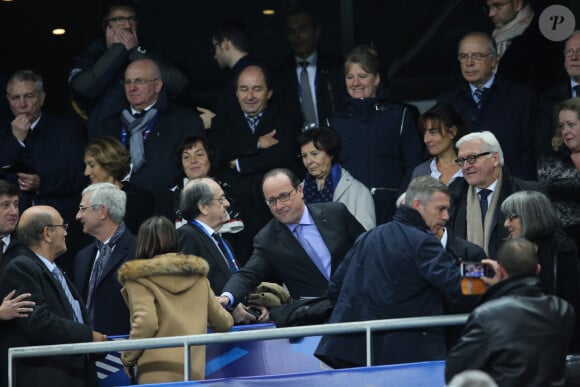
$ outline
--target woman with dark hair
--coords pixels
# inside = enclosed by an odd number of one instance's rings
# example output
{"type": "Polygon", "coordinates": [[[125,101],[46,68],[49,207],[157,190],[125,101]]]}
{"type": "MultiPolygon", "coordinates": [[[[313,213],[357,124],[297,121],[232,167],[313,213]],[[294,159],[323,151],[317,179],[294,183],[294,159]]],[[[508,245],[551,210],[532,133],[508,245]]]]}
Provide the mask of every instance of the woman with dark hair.
{"type": "Polygon", "coordinates": [[[574,241],[563,232],[557,213],[549,199],[542,193],[535,191],[519,191],[507,197],[501,205],[501,210],[505,217],[504,225],[512,238],[524,237],[534,243],[537,247],[537,252],[541,270],[539,274],[543,291],[548,294],[555,294],[570,302],[576,307],[580,305],[580,295],[578,257],[574,241]]]}
{"type": "Polygon", "coordinates": [[[559,130],[552,142],[557,151],[539,158],[537,171],[539,180],[546,188],[566,233],[575,240],[577,249],[580,250],[580,98],[574,98],[564,101],[559,108],[559,130]]]}
{"type": "MultiPolygon", "coordinates": [[[[232,316],[218,303],[207,278],[209,268],[207,262],[199,256],[177,254],[177,234],[174,224],[165,217],[158,216],[146,220],[139,229],[136,252],[137,259],[125,263],[119,270],[119,280],[123,287],[121,292],[130,310],[131,328],[129,339],[135,339],[202,334],[207,333],[208,324],[213,331],[227,331],[231,329],[233,322],[232,316]]],[[[132,377],[136,372],[139,384],[145,384],[178,381],[183,381],[183,348],[164,348],[162,349],[132,350],[122,352],[121,360],[127,372],[132,377]]],[[[192,381],[205,379],[205,346],[196,346],[191,348],[192,381]]]]}
{"type": "Polygon", "coordinates": [[[376,226],[375,210],[373,199],[368,188],[350,175],[350,173],[342,167],[339,161],[340,140],[333,128],[322,127],[308,130],[302,133],[298,138],[298,143],[302,160],[307,171],[303,183],[304,202],[308,204],[332,201],[336,201],[344,203],[348,209],[363,226],[367,230],[376,226]]]}
{"type": "Polygon", "coordinates": [[[347,110],[333,115],[330,120],[330,126],[336,130],[341,141],[341,158],[344,168],[371,190],[375,205],[376,223],[380,224],[390,220],[395,211],[395,203],[397,198],[408,186],[413,168],[424,160],[424,149],[419,137],[413,114],[406,106],[388,101],[384,92],[380,89],[381,77],[381,62],[377,52],[369,46],[357,46],[348,56],[345,62],[345,83],[349,95],[347,110]]]}
{"type": "Polygon", "coordinates": [[[466,133],[466,127],[462,117],[450,105],[442,103],[438,103],[420,116],[418,122],[418,126],[423,134],[423,139],[427,149],[432,158],[416,166],[412,174],[411,180],[417,176],[430,175],[448,186],[456,177],[462,177],[462,171],[455,161],[457,158],[457,152],[455,146],[456,141],[466,133]]]}
{"type": "Polygon", "coordinates": [[[130,230],[132,234],[136,235],[142,222],[155,214],[155,200],[153,195],[149,192],[134,186],[127,179],[130,172],[130,154],[118,139],[108,136],[92,139],[85,148],[85,154],[84,158],[85,168],[84,174],[90,179],[91,183],[97,183],[108,182],[114,184],[120,188],[126,193],[127,197],[124,221],[126,227],[130,230]]]}

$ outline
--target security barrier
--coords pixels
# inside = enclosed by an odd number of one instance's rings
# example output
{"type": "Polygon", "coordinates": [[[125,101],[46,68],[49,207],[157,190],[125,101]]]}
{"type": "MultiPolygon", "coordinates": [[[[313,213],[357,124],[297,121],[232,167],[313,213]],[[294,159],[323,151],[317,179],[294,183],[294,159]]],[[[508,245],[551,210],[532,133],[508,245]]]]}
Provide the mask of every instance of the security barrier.
{"type": "Polygon", "coordinates": [[[208,334],[188,336],[180,336],[133,340],[124,340],[108,342],[67,344],[10,348],[8,355],[8,375],[9,387],[13,387],[13,379],[18,376],[13,375],[13,359],[18,358],[93,353],[141,349],[150,349],[182,346],[184,351],[184,380],[191,380],[191,373],[189,365],[191,361],[190,347],[197,345],[238,342],[258,340],[266,340],[312,336],[331,334],[341,334],[366,332],[366,365],[371,367],[372,339],[372,331],[411,329],[455,325],[461,325],[466,322],[467,314],[457,315],[418,317],[394,319],[364,321],[330,324],[325,324],[295,327],[208,334]]]}

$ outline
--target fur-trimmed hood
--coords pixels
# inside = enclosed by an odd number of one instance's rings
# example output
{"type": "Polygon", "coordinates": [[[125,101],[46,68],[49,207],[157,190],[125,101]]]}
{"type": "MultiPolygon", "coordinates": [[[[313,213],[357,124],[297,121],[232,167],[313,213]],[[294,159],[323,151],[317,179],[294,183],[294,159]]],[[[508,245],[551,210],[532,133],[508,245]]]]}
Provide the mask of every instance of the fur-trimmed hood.
{"type": "Polygon", "coordinates": [[[178,253],[169,253],[156,256],[150,259],[137,259],[129,261],[122,265],[118,272],[118,280],[124,287],[127,281],[148,282],[150,281],[163,288],[173,293],[181,292],[192,286],[198,281],[200,277],[206,277],[209,270],[209,264],[202,258],[197,256],[178,253]]]}

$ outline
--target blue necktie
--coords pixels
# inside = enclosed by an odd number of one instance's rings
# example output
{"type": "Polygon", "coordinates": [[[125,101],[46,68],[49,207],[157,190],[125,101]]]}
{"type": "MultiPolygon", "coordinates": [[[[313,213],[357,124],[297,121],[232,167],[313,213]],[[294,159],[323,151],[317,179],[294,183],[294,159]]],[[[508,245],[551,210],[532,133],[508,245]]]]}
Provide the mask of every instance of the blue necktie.
{"type": "Polygon", "coordinates": [[[488,196],[492,193],[492,191],[488,189],[481,189],[479,193],[480,206],[481,210],[482,218],[482,223],[484,223],[486,214],[488,209],[488,199],[487,201],[488,196]]]}
{"type": "Polygon", "coordinates": [[[56,278],[64,292],[74,312],[75,320],[76,322],[84,323],[84,319],[83,319],[80,305],[78,301],[74,298],[66,281],[64,275],[56,265],[52,271],[53,276],[56,278]]]}
{"type": "Polygon", "coordinates": [[[225,259],[226,262],[231,273],[236,273],[239,269],[234,257],[229,248],[226,246],[224,241],[219,233],[213,233],[212,236],[217,242],[220,250],[225,259]]]}
{"type": "Polygon", "coordinates": [[[575,94],[571,97],[580,97],[580,85],[576,85],[573,87],[574,93],[575,94]]]}
{"type": "Polygon", "coordinates": [[[478,88],[473,91],[474,99],[476,103],[477,107],[477,109],[481,109],[482,103],[483,90],[478,88]]]}
{"type": "Polygon", "coordinates": [[[314,248],[307,239],[304,234],[304,227],[310,226],[306,224],[297,224],[294,230],[294,234],[297,239],[313,262],[325,278],[329,279],[329,274],[327,270],[324,266],[324,264],[314,248]]]}
{"type": "Polygon", "coordinates": [[[258,115],[256,116],[247,116],[247,121],[252,133],[255,133],[255,131],[259,123],[260,116],[258,115]]]}

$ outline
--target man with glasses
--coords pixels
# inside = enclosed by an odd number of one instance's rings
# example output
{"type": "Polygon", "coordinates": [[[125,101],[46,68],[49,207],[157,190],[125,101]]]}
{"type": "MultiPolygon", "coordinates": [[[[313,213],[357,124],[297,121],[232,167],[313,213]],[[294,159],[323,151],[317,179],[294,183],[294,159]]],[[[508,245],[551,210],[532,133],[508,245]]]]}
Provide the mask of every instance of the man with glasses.
{"type": "Polygon", "coordinates": [[[452,202],[448,225],[457,237],[465,239],[482,247],[488,257],[495,259],[498,249],[509,235],[503,224],[503,215],[501,211],[501,203],[512,193],[523,190],[531,190],[542,191],[541,185],[537,182],[512,177],[504,165],[504,154],[497,138],[491,132],[486,131],[467,134],[457,141],[458,156],[457,163],[462,169],[463,177],[455,180],[450,186],[452,202]]]}
{"type": "Polygon", "coordinates": [[[128,103],[122,111],[106,120],[102,125],[102,134],[117,138],[129,150],[131,157],[131,165],[130,182],[139,188],[155,194],[163,193],[176,185],[181,175],[179,166],[181,162],[177,150],[183,139],[192,136],[205,137],[202,121],[195,112],[170,102],[162,92],[165,86],[159,65],[154,61],[146,58],[135,60],[128,65],[122,83],[128,103]]]}
{"type": "Polygon", "coordinates": [[[84,188],[76,218],[82,226],[84,233],[94,238],[94,242],[88,245],[76,255],[74,269],[74,282],[87,308],[90,321],[95,329],[108,335],[119,335],[128,334],[130,330],[130,321],[128,308],[120,293],[121,287],[117,277],[117,270],[127,261],[135,258],[136,244],[136,238],[125,226],[123,219],[125,214],[126,200],[126,193],[115,185],[110,183],[96,183],[84,188]]]}
{"type": "Polygon", "coordinates": [[[123,72],[127,65],[136,59],[147,58],[152,58],[163,64],[161,68],[162,76],[167,89],[167,93],[172,99],[180,94],[186,87],[189,81],[183,72],[163,60],[158,53],[152,53],[145,48],[139,40],[137,30],[138,25],[136,4],[131,0],[116,0],[109,2],[103,17],[102,26],[104,34],[93,42],[82,55],[78,57],[69,75],[69,84],[75,96],[73,107],[87,122],[90,139],[99,135],[100,124],[108,117],[121,111],[124,106],[124,99],[123,88],[119,83],[123,78],[123,72]]]}
{"type": "Polygon", "coordinates": [[[539,9],[536,14],[527,0],[486,0],[483,9],[495,27],[491,33],[496,44],[498,53],[498,64],[496,74],[514,81],[530,84],[536,92],[543,92],[558,79],[561,72],[560,64],[558,60],[558,54],[561,50],[561,44],[543,36],[538,27],[540,14],[543,9],[539,9]]]}
{"type": "MultiPolygon", "coordinates": [[[[319,297],[325,294],[330,279],[359,235],[364,232],[364,228],[350,213],[342,203],[332,202],[304,205],[302,188],[294,174],[289,169],[273,169],[264,175],[262,187],[265,200],[274,218],[259,231],[254,240],[254,251],[248,263],[232,276],[223,289],[219,300],[225,307],[233,308],[263,281],[282,283],[286,286],[292,298],[297,299],[304,297],[319,297]]],[[[239,323],[255,321],[249,316],[238,316],[234,315],[234,320],[239,323]]]]}
{"type": "Polygon", "coordinates": [[[537,97],[530,87],[526,85],[514,83],[500,76],[494,75],[493,70],[498,62],[498,56],[493,39],[485,33],[473,32],[463,37],[458,46],[457,58],[459,62],[462,75],[465,83],[457,88],[441,96],[438,102],[446,103],[454,107],[457,112],[461,114],[468,126],[468,131],[473,132],[488,130],[494,134],[502,145],[504,151],[507,167],[514,176],[526,178],[535,178],[536,172],[532,140],[536,123],[537,97]]]}
{"type": "MultiPolygon", "coordinates": [[[[16,288],[16,294],[30,293],[35,306],[29,317],[4,321],[0,330],[0,363],[6,365],[8,348],[14,347],[79,343],[107,340],[107,336],[94,330],[90,323],[82,298],[66,275],[55,262],[66,250],[67,224],[57,210],[49,206],[33,206],[23,212],[17,228],[20,242],[28,248],[10,262],[0,277],[0,294],[7,294],[16,288]]],[[[15,364],[16,382],[13,386],[37,386],[51,384],[58,386],[97,386],[97,377],[94,363],[89,356],[81,355],[52,356],[40,358],[16,360],[15,364]]],[[[8,373],[3,371],[0,386],[6,386],[8,373]]]]}
{"type": "Polygon", "coordinates": [[[211,178],[200,178],[188,182],[181,193],[180,208],[183,218],[188,222],[177,230],[179,251],[187,254],[191,254],[203,257],[209,264],[208,278],[213,291],[218,295],[232,274],[238,271],[239,264],[229,243],[223,239],[220,230],[229,220],[228,210],[230,203],[223,190],[217,182],[211,178]]]}

